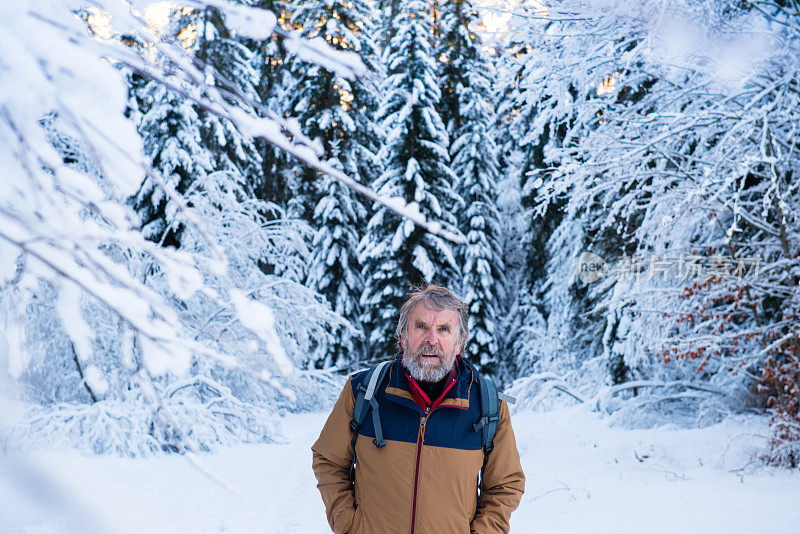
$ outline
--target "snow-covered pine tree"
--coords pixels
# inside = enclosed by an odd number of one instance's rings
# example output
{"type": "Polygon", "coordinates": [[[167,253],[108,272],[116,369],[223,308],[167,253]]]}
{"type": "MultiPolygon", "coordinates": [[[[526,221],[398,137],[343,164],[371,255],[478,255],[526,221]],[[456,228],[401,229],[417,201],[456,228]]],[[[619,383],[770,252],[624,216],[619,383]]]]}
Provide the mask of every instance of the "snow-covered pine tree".
{"type": "MultiPolygon", "coordinates": [[[[376,157],[379,141],[374,118],[378,103],[376,97],[377,53],[371,37],[374,14],[372,4],[364,0],[300,0],[293,7],[291,26],[299,29],[303,37],[324,39],[333,49],[355,51],[369,69],[369,74],[357,80],[349,80],[321,66],[309,63],[300,58],[291,58],[289,68],[293,78],[285,94],[285,107],[291,117],[299,121],[306,135],[320,142],[323,153],[322,158],[328,161],[332,156],[332,144],[337,143],[343,170],[351,177],[363,183],[369,183],[377,177],[378,167],[376,157]]],[[[319,172],[297,162],[291,172],[295,181],[291,203],[294,214],[312,223],[317,204],[327,191],[321,188],[319,172]]]]}
{"type": "MultiPolygon", "coordinates": [[[[437,221],[452,232],[457,232],[454,210],[463,206],[463,201],[452,188],[455,178],[450,166],[448,137],[437,108],[441,96],[437,82],[431,32],[433,24],[430,5],[424,1],[412,0],[401,5],[394,23],[396,29],[384,54],[388,77],[383,86],[385,94],[378,117],[382,122],[388,137],[380,152],[386,169],[372,187],[383,196],[400,198],[407,202],[414,202],[422,214],[430,221],[437,221]]],[[[412,285],[433,281],[452,287],[457,287],[460,276],[451,243],[428,233],[380,206],[369,221],[366,233],[359,246],[366,281],[361,303],[365,310],[363,323],[369,335],[370,351],[375,358],[384,358],[396,352],[394,331],[397,315],[406,293],[412,285]]]]}
{"type": "MultiPolygon", "coordinates": [[[[334,365],[338,366],[363,359],[363,334],[358,329],[361,309],[358,302],[363,281],[357,255],[359,221],[365,220],[364,206],[354,198],[354,193],[328,175],[321,178],[321,189],[327,193],[318,203],[313,215],[319,226],[314,238],[309,271],[306,285],[326,298],[335,313],[349,321],[353,328],[339,327],[324,358],[314,361],[315,366],[326,368],[334,365]]],[[[333,166],[341,167],[334,151],[334,158],[330,161],[333,166]]]]}
{"type": "MultiPolygon", "coordinates": [[[[131,99],[132,115],[143,138],[145,153],[152,165],[169,187],[182,194],[195,184],[202,184],[210,173],[220,171],[250,192],[261,182],[261,159],[253,141],[244,137],[230,122],[199,108],[183,95],[169,89],[157,80],[144,81],[136,75],[131,75],[131,99]]],[[[231,36],[220,13],[213,10],[184,9],[176,10],[167,29],[205,69],[206,84],[232,86],[242,94],[252,98],[256,97],[257,74],[252,66],[252,53],[231,36]]],[[[142,219],[143,229],[147,237],[167,245],[179,246],[183,223],[175,218],[179,212],[154,176],[144,181],[134,200],[134,206],[142,219]]],[[[181,92],[198,96],[198,88],[172,80],[181,92]]]]}
{"type": "MultiPolygon", "coordinates": [[[[183,194],[196,181],[205,179],[214,169],[214,158],[203,142],[202,125],[200,115],[194,105],[182,96],[175,93],[159,82],[149,80],[133,88],[132,101],[140,106],[137,128],[142,137],[144,153],[158,177],[148,176],[143,182],[133,200],[133,204],[142,221],[142,232],[146,238],[170,246],[179,247],[183,225],[180,212],[166,193],[159,181],[163,181],[169,188],[183,194]]],[[[178,79],[169,80],[188,92],[197,90],[183,85],[178,79]]]]}
{"type": "MultiPolygon", "coordinates": [[[[257,73],[257,81],[255,86],[260,102],[268,109],[279,116],[284,116],[284,106],[285,94],[291,80],[289,70],[285,65],[285,58],[288,53],[282,40],[275,34],[265,40],[245,39],[241,40],[253,55],[252,64],[257,73]]],[[[262,164],[261,183],[255,185],[254,192],[257,198],[274,203],[285,209],[291,196],[289,185],[290,181],[290,173],[295,161],[284,151],[262,139],[256,139],[255,144],[261,157],[262,164]]],[[[247,4],[279,14],[278,22],[283,27],[290,29],[288,19],[290,6],[279,0],[248,0],[247,4]]]]}
{"type": "Polygon", "coordinates": [[[485,66],[481,52],[478,48],[481,43],[479,36],[469,27],[474,25],[478,16],[471,0],[457,0],[450,2],[445,2],[439,5],[440,23],[436,57],[439,68],[439,83],[441,90],[441,97],[439,111],[452,142],[456,139],[455,134],[462,124],[460,96],[459,89],[469,85],[467,79],[472,73],[468,68],[485,66]]]}
{"type": "Polygon", "coordinates": [[[495,372],[498,366],[499,355],[497,339],[498,304],[504,300],[503,264],[499,242],[501,230],[495,199],[498,176],[497,149],[490,132],[492,123],[491,90],[492,66],[481,50],[481,39],[471,29],[479,16],[470,0],[459,0],[442,5],[442,35],[438,57],[443,66],[440,81],[442,96],[440,109],[452,141],[450,148],[453,170],[457,178],[457,191],[466,203],[466,209],[459,212],[459,228],[467,236],[467,244],[456,249],[457,259],[462,271],[461,292],[470,312],[470,330],[473,340],[467,345],[466,355],[486,371],[495,372]]]}
{"type": "Polygon", "coordinates": [[[386,50],[389,39],[395,34],[397,28],[393,22],[397,17],[401,0],[376,0],[375,2],[378,15],[376,27],[376,34],[375,41],[381,50],[386,50]]]}
{"type": "MultiPolygon", "coordinates": [[[[377,54],[372,38],[373,5],[363,0],[346,1],[336,0],[325,1],[303,0],[293,5],[291,24],[309,39],[322,38],[335,49],[355,51],[369,69],[368,75],[357,80],[349,80],[321,66],[295,58],[291,60],[292,81],[285,93],[285,105],[289,114],[301,124],[305,134],[319,142],[322,149],[322,157],[360,183],[369,184],[380,175],[378,128],[374,121],[377,104],[375,81],[378,75],[377,54]]],[[[310,222],[317,231],[314,256],[310,265],[307,285],[326,297],[333,308],[355,326],[359,324],[361,312],[359,300],[363,287],[357,251],[360,230],[366,223],[366,210],[358,197],[336,182],[296,161],[289,170],[294,182],[291,204],[292,213],[310,222]]],[[[353,333],[342,330],[342,339],[318,365],[328,366],[335,362],[341,364],[361,358],[363,346],[353,333]]]]}
{"type": "Polygon", "coordinates": [[[523,186],[532,184],[536,178],[528,180],[530,170],[536,168],[541,172],[544,168],[542,142],[526,143],[526,135],[536,115],[535,107],[529,106],[522,83],[528,58],[532,50],[526,30],[529,24],[526,6],[520,6],[509,21],[509,32],[499,44],[501,50],[494,59],[496,82],[493,87],[495,115],[491,134],[497,145],[499,174],[496,202],[500,216],[501,232],[499,238],[504,270],[505,297],[499,304],[501,320],[499,328],[503,335],[498,341],[500,353],[503,354],[497,374],[499,379],[509,381],[530,372],[531,367],[541,354],[542,312],[539,292],[547,259],[545,245],[561,215],[556,206],[542,217],[534,217],[531,210],[533,197],[529,188],[523,198],[523,186]]]}
{"type": "MultiPolygon", "coordinates": [[[[199,12],[191,12],[190,19],[184,22],[183,27],[189,24],[196,24],[199,28],[193,49],[195,57],[205,66],[206,83],[221,86],[233,86],[240,93],[257,102],[259,101],[256,87],[259,81],[258,73],[254,66],[254,54],[240,39],[231,33],[225,24],[224,15],[217,11],[207,9],[199,12]]],[[[215,170],[227,172],[244,186],[244,191],[252,192],[263,182],[263,173],[261,156],[253,140],[242,135],[231,122],[220,118],[212,114],[200,112],[203,118],[203,131],[204,143],[212,153],[215,170]]],[[[249,106],[245,111],[255,113],[249,106]]]]}
{"type": "Polygon", "coordinates": [[[518,146],[511,135],[511,125],[518,110],[514,65],[508,65],[509,61],[516,63],[513,56],[504,51],[506,47],[505,43],[498,43],[499,50],[493,60],[493,69],[496,74],[496,81],[492,88],[492,101],[495,112],[490,134],[497,147],[497,160],[499,172],[497,182],[496,203],[500,218],[499,253],[503,259],[504,270],[505,298],[499,301],[499,328],[503,335],[498,338],[498,350],[503,356],[496,374],[501,381],[512,380],[518,376],[514,346],[519,342],[523,316],[519,313],[523,287],[522,282],[527,272],[524,255],[524,246],[520,246],[528,219],[524,214],[521,203],[521,187],[515,170],[518,146]]]}
{"type": "MultiPolygon", "coordinates": [[[[469,306],[472,340],[468,346],[467,355],[485,370],[492,372],[496,369],[499,359],[497,337],[498,304],[504,299],[503,264],[498,238],[501,231],[498,212],[495,203],[497,169],[495,145],[488,133],[488,102],[480,96],[480,91],[473,84],[477,80],[471,80],[471,87],[463,92],[466,109],[462,109],[464,122],[457,133],[457,138],[453,145],[453,167],[459,178],[459,190],[468,208],[462,212],[460,227],[467,237],[467,244],[458,248],[458,256],[463,275],[461,289],[465,303],[469,306]]],[[[475,78],[483,77],[476,72],[475,78]]]]}

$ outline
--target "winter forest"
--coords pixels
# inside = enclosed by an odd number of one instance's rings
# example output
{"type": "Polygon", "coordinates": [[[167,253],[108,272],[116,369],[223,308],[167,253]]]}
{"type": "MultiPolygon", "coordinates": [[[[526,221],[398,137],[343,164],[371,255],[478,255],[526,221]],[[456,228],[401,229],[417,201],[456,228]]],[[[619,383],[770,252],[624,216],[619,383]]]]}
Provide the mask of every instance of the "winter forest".
{"type": "MultiPolygon", "coordinates": [[[[101,476],[97,462],[120,457],[140,465],[182,457],[224,487],[230,481],[205,464],[232,451],[266,451],[261,470],[280,472],[281,451],[298,449],[285,478],[310,477],[309,491],[288,492],[317,523],[277,527],[230,519],[207,530],[166,522],[152,532],[324,532],[327,525],[310,469],[310,449],[291,434],[315,435],[349,374],[395,356],[398,311],[412,287],[431,282],[453,289],[470,307],[470,338],[464,354],[517,401],[512,410],[530,483],[513,532],[584,532],[541,517],[548,498],[587,499],[570,483],[535,486],[541,455],[561,446],[542,437],[561,432],[585,465],[618,459],[578,454],[579,427],[611,439],[664,440],[691,454],[720,439],[719,449],[691,462],[715,462],[723,450],[738,459],[688,478],[734,476],[770,485],[773,495],[800,496],[800,238],[800,3],[793,0],[182,0],[28,0],[0,3],[0,501],[0,532],[107,532],[86,513],[41,480],[101,476]],[[63,506],[77,515],[58,527],[39,518],[62,517],[63,506]],[[68,457],[84,467],[67,478],[68,457]]],[[[660,449],[673,475],[689,461],[660,449]]],[[[653,462],[653,454],[636,449],[630,470],[653,462]]],[[[800,517],[785,510],[773,518],[777,529],[800,517]]],[[[722,531],[713,526],[681,527],[684,532],[722,531]]],[[[735,478],[715,486],[724,495],[735,478]]]]}

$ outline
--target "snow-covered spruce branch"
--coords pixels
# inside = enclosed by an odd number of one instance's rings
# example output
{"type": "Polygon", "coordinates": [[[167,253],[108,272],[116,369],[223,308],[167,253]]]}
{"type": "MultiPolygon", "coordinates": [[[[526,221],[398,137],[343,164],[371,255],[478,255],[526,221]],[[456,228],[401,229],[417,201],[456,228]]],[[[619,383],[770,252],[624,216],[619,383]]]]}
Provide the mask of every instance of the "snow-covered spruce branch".
{"type": "Polygon", "coordinates": [[[595,405],[626,390],[637,389],[682,389],[691,390],[723,396],[727,395],[726,392],[705,384],[683,381],[661,382],[646,380],[632,381],[604,387],[590,399],[585,399],[571,390],[562,377],[552,373],[545,372],[532,375],[519,380],[514,386],[514,391],[518,391],[530,384],[536,382],[543,382],[546,388],[540,392],[539,396],[551,390],[555,390],[568,395],[582,404],[595,405]]]}
{"type": "Polygon", "coordinates": [[[509,394],[518,398],[527,399],[532,399],[531,388],[537,387],[535,397],[529,404],[533,406],[538,404],[553,390],[558,391],[567,395],[582,404],[585,402],[581,396],[573,392],[566,382],[565,378],[549,372],[538,373],[516,380],[508,392],[509,394]],[[534,385],[541,383],[541,386],[534,385]]]}
{"type": "Polygon", "coordinates": [[[658,382],[646,380],[637,380],[609,386],[605,388],[589,402],[592,402],[602,397],[612,396],[626,390],[644,388],[671,388],[688,389],[721,395],[726,395],[725,391],[700,383],[695,383],[683,381],[662,382],[658,382]]]}
{"type": "MultiPolygon", "coordinates": [[[[57,277],[70,282],[106,306],[139,336],[146,338],[167,354],[184,354],[191,353],[208,358],[232,370],[241,372],[267,384],[291,398],[293,394],[277,382],[265,371],[256,371],[227,355],[214,350],[203,344],[183,337],[173,337],[169,331],[180,331],[174,312],[162,304],[158,295],[137,281],[120,279],[111,284],[94,277],[95,272],[78,265],[67,253],[57,254],[53,251],[42,252],[40,247],[35,246],[37,240],[33,238],[34,246],[28,244],[27,240],[16,240],[6,232],[0,231],[0,237],[5,239],[52,271],[57,277]],[[144,301],[152,305],[146,309],[160,320],[160,323],[146,317],[147,311],[131,308],[131,304],[144,301]]],[[[155,255],[156,259],[165,259],[155,255]]],[[[152,380],[148,372],[147,379],[152,380]]],[[[12,227],[9,223],[6,228],[12,227]]]]}
{"type": "Polygon", "coordinates": [[[562,377],[560,377],[552,373],[538,373],[525,378],[526,382],[531,382],[540,381],[545,383],[547,388],[556,390],[566,394],[581,403],[585,402],[583,398],[575,393],[572,392],[562,377]]]}

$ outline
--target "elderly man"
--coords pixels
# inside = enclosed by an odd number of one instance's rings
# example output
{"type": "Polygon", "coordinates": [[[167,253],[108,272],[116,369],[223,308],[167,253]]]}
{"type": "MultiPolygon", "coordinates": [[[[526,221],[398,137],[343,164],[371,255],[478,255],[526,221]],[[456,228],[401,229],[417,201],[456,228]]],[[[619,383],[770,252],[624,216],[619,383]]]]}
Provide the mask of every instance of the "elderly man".
{"type": "Polygon", "coordinates": [[[402,353],[389,366],[382,382],[374,385],[373,417],[367,416],[360,425],[354,423],[355,393],[373,372],[365,371],[351,375],[312,449],[313,467],[331,527],[336,534],[451,534],[472,533],[483,534],[509,532],[509,516],[518,505],[524,490],[524,479],[506,402],[499,401],[499,419],[490,452],[485,452],[481,435],[482,401],[477,372],[460,354],[468,335],[467,307],[448,290],[439,286],[430,285],[414,292],[402,307],[397,332],[402,353]],[[351,481],[351,468],[354,456],[357,460],[351,481]]]}

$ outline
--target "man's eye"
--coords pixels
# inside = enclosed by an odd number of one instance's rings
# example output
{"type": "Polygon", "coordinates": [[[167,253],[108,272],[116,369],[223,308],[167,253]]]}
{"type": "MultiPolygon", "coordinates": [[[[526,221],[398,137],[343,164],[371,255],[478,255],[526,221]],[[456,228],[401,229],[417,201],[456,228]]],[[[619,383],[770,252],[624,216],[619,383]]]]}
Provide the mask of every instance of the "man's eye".
{"type": "Polygon", "coordinates": [[[441,326],[440,331],[447,332],[449,331],[449,328],[447,327],[442,327],[441,326]]]}

